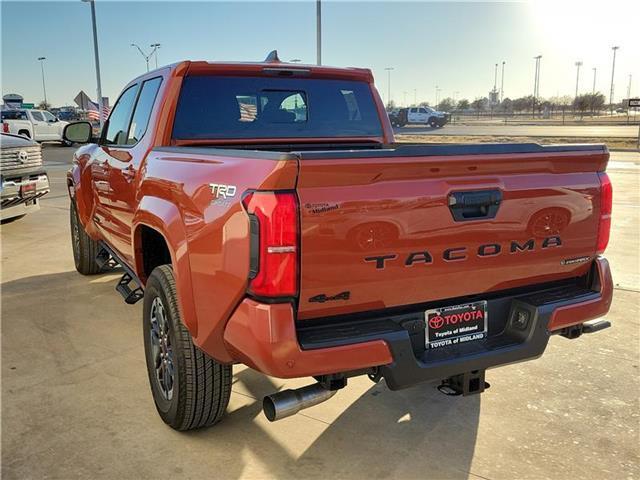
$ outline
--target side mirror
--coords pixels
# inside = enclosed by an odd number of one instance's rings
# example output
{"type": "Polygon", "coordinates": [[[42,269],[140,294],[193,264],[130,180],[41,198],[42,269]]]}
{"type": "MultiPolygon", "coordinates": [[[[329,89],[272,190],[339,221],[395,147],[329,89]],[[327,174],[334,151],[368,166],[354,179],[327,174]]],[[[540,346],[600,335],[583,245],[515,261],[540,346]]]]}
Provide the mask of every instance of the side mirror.
{"type": "Polygon", "coordinates": [[[73,122],[65,126],[63,132],[63,139],[71,143],[90,143],[92,139],[92,125],[88,122],[73,122]]]}

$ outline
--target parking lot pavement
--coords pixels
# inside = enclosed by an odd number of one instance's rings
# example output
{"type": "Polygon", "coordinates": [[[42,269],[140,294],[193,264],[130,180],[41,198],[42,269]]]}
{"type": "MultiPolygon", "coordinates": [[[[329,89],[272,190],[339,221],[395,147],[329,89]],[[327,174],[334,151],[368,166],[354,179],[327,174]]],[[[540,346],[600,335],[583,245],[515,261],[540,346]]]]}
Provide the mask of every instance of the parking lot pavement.
{"type": "Polygon", "coordinates": [[[611,313],[613,328],[571,341],[554,337],[542,359],[489,371],[486,379],[493,386],[480,397],[446,397],[427,384],[395,393],[360,377],[329,401],[272,425],[262,416],[259,398],[276,390],[307,384],[306,380],[287,381],[266,377],[243,367],[236,368],[228,416],[215,428],[180,434],[165,426],[156,414],[147,382],[142,342],[141,305],[126,306],[114,289],[119,273],[82,277],[73,270],[64,177],[72,149],[47,145],[45,156],[53,186],[40,211],[2,228],[2,478],[156,478],[160,476],[243,478],[455,478],[514,479],[637,478],[639,437],[640,271],[640,155],[613,156],[614,214],[612,238],[608,253],[617,286],[611,313]]]}

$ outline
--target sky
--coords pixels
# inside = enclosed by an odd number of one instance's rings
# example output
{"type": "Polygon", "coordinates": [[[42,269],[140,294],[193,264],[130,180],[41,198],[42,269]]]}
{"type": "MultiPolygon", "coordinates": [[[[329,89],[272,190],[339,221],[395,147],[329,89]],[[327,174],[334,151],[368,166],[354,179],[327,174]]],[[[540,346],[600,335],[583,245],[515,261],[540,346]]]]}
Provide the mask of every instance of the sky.
{"type": "MultiPolygon", "coordinates": [[[[533,57],[541,54],[540,97],[574,95],[576,84],[576,61],[583,61],[578,91],[588,93],[593,87],[593,68],[596,68],[596,90],[609,95],[612,66],[612,46],[618,45],[615,73],[615,99],[625,98],[631,73],[632,81],[631,95],[640,96],[640,1],[536,0],[529,2],[405,2],[393,1],[355,2],[322,0],[323,64],[372,68],[376,84],[386,102],[389,88],[387,67],[391,67],[391,98],[400,105],[424,101],[434,103],[438,86],[440,96],[472,99],[488,95],[494,84],[494,64],[505,62],[504,96],[512,98],[532,94],[535,64],[533,57]]],[[[306,63],[316,62],[316,0],[282,2],[214,1],[209,2],[96,0],[96,7],[103,93],[113,103],[124,85],[147,69],[143,57],[130,43],[136,43],[148,50],[151,43],[161,43],[158,59],[160,66],[185,59],[202,60],[261,61],[270,50],[277,49],[282,60],[299,59],[306,63]]],[[[95,99],[96,85],[89,3],[75,1],[1,1],[1,94],[20,93],[28,103],[44,99],[39,57],[44,57],[47,100],[55,106],[70,105],[80,89],[95,99]]],[[[499,66],[497,83],[500,89],[501,74],[499,66]]]]}

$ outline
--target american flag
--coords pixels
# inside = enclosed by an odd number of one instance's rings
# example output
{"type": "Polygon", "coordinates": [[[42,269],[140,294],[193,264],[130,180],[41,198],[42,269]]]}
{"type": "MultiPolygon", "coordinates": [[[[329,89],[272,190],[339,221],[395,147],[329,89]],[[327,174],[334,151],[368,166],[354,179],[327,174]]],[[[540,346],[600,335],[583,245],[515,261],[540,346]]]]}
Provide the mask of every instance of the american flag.
{"type": "MultiPolygon", "coordinates": [[[[87,115],[90,120],[99,121],[99,105],[91,101],[87,107],[87,115]]],[[[103,118],[106,119],[109,115],[111,109],[105,102],[102,109],[103,114],[103,118]]]]}

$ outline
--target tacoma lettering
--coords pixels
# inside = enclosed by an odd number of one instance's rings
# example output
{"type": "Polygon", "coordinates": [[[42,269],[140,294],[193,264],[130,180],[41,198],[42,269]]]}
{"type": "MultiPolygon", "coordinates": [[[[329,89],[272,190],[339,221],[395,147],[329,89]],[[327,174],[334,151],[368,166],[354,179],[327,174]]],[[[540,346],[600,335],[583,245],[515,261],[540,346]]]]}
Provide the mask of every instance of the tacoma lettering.
{"type": "MultiPolygon", "coordinates": [[[[432,264],[434,258],[432,253],[426,250],[409,253],[404,261],[404,265],[408,267],[418,264],[432,264]]],[[[445,262],[468,260],[467,247],[453,247],[444,250],[441,257],[445,262]]],[[[489,243],[478,246],[477,251],[477,256],[481,258],[488,257],[494,257],[502,254],[503,249],[501,244],[497,243],[489,243]]],[[[536,247],[535,239],[530,239],[522,243],[515,241],[509,242],[509,252],[514,254],[531,251],[535,251],[536,247]]],[[[398,259],[398,254],[388,254],[379,256],[369,256],[364,258],[364,262],[375,262],[375,269],[385,269],[387,261],[398,259]]],[[[541,249],[553,248],[562,246],[562,239],[558,236],[552,236],[543,239],[541,245],[541,249]]]]}

